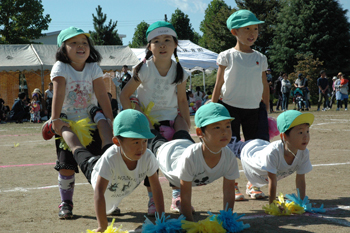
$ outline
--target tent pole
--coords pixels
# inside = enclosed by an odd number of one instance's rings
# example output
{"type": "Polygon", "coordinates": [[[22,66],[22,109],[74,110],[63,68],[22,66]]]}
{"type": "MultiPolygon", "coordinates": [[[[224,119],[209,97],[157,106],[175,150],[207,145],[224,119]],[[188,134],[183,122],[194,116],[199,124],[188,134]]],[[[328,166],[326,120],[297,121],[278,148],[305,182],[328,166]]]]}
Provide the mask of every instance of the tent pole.
{"type": "Polygon", "coordinates": [[[203,69],[203,88],[204,86],[203,91],[206,92],[205,83],[205,69],[203,69]]]}
{"type": "Polygon", "coordinates": [[[190,73],[190,82],[189,89],[192,90],[192,74],[191,69],[189,69],[190,73]]]}

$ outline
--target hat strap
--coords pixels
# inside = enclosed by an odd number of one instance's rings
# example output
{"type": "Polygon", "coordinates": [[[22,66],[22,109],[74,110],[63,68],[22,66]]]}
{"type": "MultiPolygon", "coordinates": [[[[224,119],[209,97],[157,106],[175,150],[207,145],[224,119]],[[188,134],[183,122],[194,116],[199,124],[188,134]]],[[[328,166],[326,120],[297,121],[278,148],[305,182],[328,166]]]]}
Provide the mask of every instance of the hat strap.
{"type": "Polygon", "coordinates": [[[204,141],[205,140],[202,141],[204,145],[206,148],[207,149],[213,154],[218,154],[222,151],[222,147],[218,152],[214,152],[208,148],[204,141]]]}

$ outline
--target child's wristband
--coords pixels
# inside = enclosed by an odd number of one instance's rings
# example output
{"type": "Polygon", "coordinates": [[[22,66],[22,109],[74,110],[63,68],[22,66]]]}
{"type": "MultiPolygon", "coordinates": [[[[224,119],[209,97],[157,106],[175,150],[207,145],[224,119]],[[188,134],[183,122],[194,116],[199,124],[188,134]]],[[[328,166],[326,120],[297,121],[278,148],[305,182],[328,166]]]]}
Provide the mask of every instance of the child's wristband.
{"type": "Polygon", "coordinates": [[[61,119],[59,118],[55,119],[52,119],[51,122],[53,122],[61,119]]]}

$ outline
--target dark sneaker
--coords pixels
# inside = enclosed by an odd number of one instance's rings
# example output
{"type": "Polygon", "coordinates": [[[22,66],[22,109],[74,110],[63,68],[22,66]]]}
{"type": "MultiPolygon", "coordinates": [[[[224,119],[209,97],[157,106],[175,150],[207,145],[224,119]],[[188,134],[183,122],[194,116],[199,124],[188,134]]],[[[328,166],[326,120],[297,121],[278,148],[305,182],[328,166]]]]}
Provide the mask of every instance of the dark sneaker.
{"type": "Polygon", "coordinates": [[[121,212],[119,208],[117,206],[116,208],[110,215],[114,216],[118,216],[121,215],[121,212]]]}
{"type": "Polygon", "coordinates": [[[55,132],[52,127],[52,122],[50,118],[49,120],[45,122],[42,126],[41,130],[42,132],[42,136],[44,139],[45,140],[50,140],[55,134],[55,132]]]}
{"type": "Polygon", "coordinates": [[[63,201],[59,206],[59,213],[58,215],[60,219],[71,219],[73,216],[72,209],[73,211],[73,203],[71,201],[67,200],[65,201],[63,201]]]}
{"type": "Polygon", "coordinates": [[[103,112],[102,109],[97,106],[93,104],[92,104],[88,106],[87,111],[88,114],[91,120],[91,121],[95,123],[94,120],[94,118],[97,112],[101,112],[101,113],[103,112]]]}

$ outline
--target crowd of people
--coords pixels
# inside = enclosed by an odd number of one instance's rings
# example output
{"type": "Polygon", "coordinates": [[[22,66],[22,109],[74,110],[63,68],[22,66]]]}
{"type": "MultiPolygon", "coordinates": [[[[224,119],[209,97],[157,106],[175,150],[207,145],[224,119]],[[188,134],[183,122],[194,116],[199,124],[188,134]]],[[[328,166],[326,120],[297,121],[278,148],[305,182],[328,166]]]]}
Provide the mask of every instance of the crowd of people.
{"type": "MultiPolygon", "coordinates": [[[[120,215],[119,203],[143,182],[148,196],[148,216],[164,213],[164,198],[157,171],[161,170],[172,188],[171,211],[181,213],[191,222],[196,209],[192,205],[192,188],[211,183],[223,177],[223,207],[234,209],[234,202],[246,199],[239,189],[238,181],[239,175],[237,157],[241,162],[247,179],[246,194],[253,199],[267,198],[259,188],[268,184],[269,204],[276,199],[277,181],[296,172],[296,185],[302,199],[306,196],[306,185],[305,176],[312,168],[307,147],[310,139],[309,129],[314,119],[313,114],[287,109],[292,86],[286,74],[282,72],[279,78],[279,86],[274,85],[266,56],[251,48],[258,37],[260,20],[249,10],[238,10],[227,19],[228,30],[237,40],[236,46],[220,53],[217,59],[219,67],[213,93],[202,91],[199,86],[194,90],[186,90],[188,75],[181,65],[177,55],[177,34],[172,24],[162,21],[151,24],[146,33],[147,42],[146,57],[133,68],[133,76],[127,74],[127,67],[123,68],[123,83],[120,98],[121,110],[105,89],[102,69],[98,66],[101,56],[91,42],[90,35],[79,28],[71,27],[61,31],[57,39],[58,48],[55,62],[50,75],[52,82],[44,96],[45,106],[51,106],[50,117],[42,126],[42,136],[46,140],[56,137],[55,144],[57,159],[54,169],[58,172],[58,190],[61,198],[57,215],[62,219],[73,218],[73,198],[76,173],[81,170],[95,191],[93,200],[97,221],[97,233],[106,230],[108,223],[107,215],[120,215]],[[280,103],[277,107],[285,111],[277,117],[277,127],[280,133],[280,140],[270,143],[268,111],[273,111],[273,104],[270,100],[271,95],[277,93],[280,103]],[[189,133],[192,127],[190,117],[191,107],[195,116],[196,134],[201,141],[196,144],[189,133]],[[83,125],[89,132],[86,136],[79,127],[69,123],[84,120],[95,124],[83,125]],[[176,61],[171,60],[173,54],[176,61]]],[[[41,94],[34,90],[31,101],[26,101],[25,93],[20,93],[12,109],[18,109],[9,117],[19,123],[27,113],[31,113],[34,121],[38,120],[38,113],[42,106],[41,94]],[[32,111],[25,112],[26,106],[32,111]]],[[[303,97],[303,104],[297,109],[309,109],[307,80],[300,74],[294,85],[299,91],[295,98],[303,97]]],[[[348,99],[342,91],[348,84],[341,75],[334,83],[334,90],[341,92],[335,97],[339,106],[348,99]]],[[[325,76],[323,71],[319,82],[320,99],[326,98],[330,86],[325,86],[325,76]]]]}

